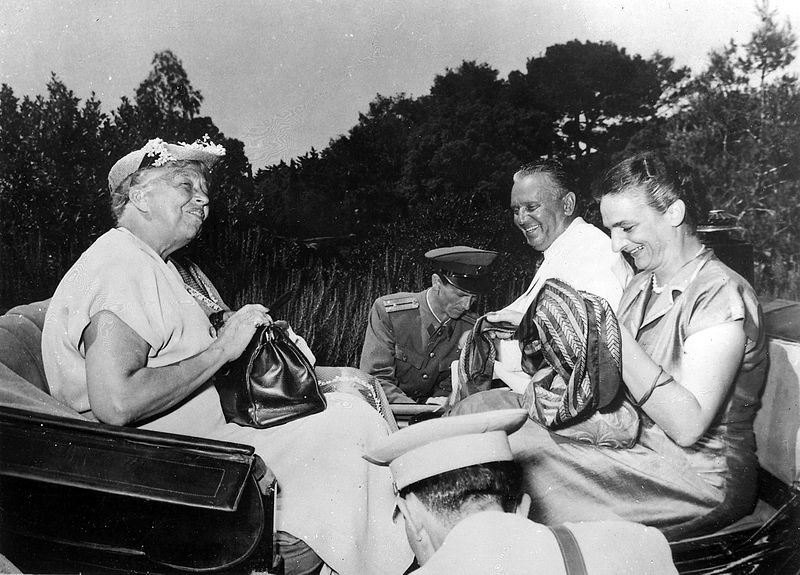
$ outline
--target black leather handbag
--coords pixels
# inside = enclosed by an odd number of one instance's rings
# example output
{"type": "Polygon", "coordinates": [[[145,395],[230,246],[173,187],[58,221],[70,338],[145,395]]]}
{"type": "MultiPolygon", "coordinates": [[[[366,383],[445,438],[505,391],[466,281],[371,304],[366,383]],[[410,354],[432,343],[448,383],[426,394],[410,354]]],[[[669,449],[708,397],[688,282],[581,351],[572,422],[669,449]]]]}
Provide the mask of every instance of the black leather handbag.
{"type": "Polygon", "coordinates": [[[312,414],[322,412],[327,406],[325,398],[321,391],[313,367],[303,353],[289,338],[285,330],[278,325],[261,326],[240,357],[227,365],[215,375],[214,382],[219,394],[226,421],[249,427],[264,428],[275,426],[312,414]]]}

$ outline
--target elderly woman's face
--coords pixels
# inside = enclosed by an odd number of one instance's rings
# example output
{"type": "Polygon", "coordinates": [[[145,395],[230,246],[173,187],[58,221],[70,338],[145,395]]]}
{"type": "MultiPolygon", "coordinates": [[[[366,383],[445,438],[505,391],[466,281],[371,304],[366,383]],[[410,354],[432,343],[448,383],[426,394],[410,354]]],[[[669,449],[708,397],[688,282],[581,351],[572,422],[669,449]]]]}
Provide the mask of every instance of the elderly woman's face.
{"type": "Polygon", "coordinates": [[[647,204],[645,193],[637,188],[630,188],[619,193],[603,196],[600,203],[600,209],[604,226],[610,230],[613,250],[617,252],[625,252],[632,257],[636,266],[640,270],[655,271],[668,262],[669,258],[668,248],[674,229],[665,215],[658,212],[647,204]]]}
{"type": "Polygon", "coordinates": [[[196,237],[209,212],[209,199],[206,180],[203,174],[196,169],[190,167],[172,168],[166,167],[162,170],[154,173],[152,177],[147,183],[148,204],[150,208],[149,216],[166,234],[174,234],[174,241],[184,246],[196,237]]]}

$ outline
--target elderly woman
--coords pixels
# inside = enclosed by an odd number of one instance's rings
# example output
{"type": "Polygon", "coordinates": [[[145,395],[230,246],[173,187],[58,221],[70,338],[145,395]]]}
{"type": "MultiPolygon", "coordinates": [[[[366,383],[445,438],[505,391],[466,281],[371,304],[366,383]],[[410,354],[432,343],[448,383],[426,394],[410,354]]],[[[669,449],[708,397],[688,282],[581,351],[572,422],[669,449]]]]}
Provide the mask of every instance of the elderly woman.
{"type": "MultiPolygon", "coordinates": [[[[670,540],[714,530],[748,513],[755,502],[756,457],[752,424],[766,370],[765,338],[760,325],[760,308],[751,286],[704,246],[697,234],[696,198],[689,182],[680,180],[678,168],[656,154],[644,153],[623,161],[608,173],[600,202],[603,223],[611,232],[613,250],[627,253],[640,271],[623,293],[618,312],[622,341],[622,378],[641,415],[642,426],[638,442],[630,449],[615,449],[584,444],[561,437],[531,420],[510,438],[517,459],[525,465],[527,490],[533,497],[533,518],[551,524],[571,520],[623,518],[659,527],[670,540]]],[[[508,392],[492,391],[471,396],[454,408],[455,413],[520,405],[522,397],[508,392]]]]}
{"type": "Polygon", "coordinates": [[[95,241],[62,279],[48,309],[42,342],[46,373],[53,395],[85,415],[103,422],[251,444],[275,474],[280,485],[278,527],[287,546],[287,573],[318,572],[322,563],[301,553],[306,544],[332,569],[341,574],[402,573],[413,559],[401,526],[392,522],[394,495],[389,471],[374,468],[361,458],[364,447],[374,438],[388,434],[386,421],[365,402],[343,393],[329,393],[327,410],[274,428],[259,430],[225,423],[217,391],[208,379],[226,363],[240,355],[258,327],[273,322],[265,307],[250,304],[229,315],[218,333],[167,258],[196,237],[210,210],[206,171],[225,151],[207,142],[175,145],[152,139],[145,147],[120,159],[109,172],[112,208],[118,224],[95,241]]]}

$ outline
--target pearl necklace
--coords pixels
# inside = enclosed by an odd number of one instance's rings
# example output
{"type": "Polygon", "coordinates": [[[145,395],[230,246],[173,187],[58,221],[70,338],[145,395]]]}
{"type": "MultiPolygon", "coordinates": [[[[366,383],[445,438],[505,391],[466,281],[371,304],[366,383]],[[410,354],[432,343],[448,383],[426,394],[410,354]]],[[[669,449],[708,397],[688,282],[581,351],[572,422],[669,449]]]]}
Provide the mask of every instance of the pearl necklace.
{"type": "MultiPolygon", "coordinates": [[[[659,286],[656,279],[655,272],[652,272],[651,275],[652,291],[657,294],[661,294],[667,286],[668,284],[662,285],[664,286],[659,286]]],[[[691,261],[698,257],[705,249],[705,245],[701,245],[699,251],[683,264],[679,270],[683,268],[687,264],[691,261]]]]}
{"type": "Polygon", "coordinates": [[[661,294],[664,290],[666,286],[658,286],[656,278],[654,271],[651,275],[652,291],[657,294],[661,294]]]}

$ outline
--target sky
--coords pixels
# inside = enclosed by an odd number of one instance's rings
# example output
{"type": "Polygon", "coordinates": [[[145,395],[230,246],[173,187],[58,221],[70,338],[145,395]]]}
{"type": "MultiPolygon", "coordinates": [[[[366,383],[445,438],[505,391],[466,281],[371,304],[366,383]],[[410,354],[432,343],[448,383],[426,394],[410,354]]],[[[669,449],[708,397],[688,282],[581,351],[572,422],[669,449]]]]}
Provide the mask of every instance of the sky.
{"type": "MultiPolygon", "coordinates": [[[[0,5],[0,83],[8,84],[18,97],[44,94],[52,71],[81,99],[94,92],[107,112],[117,107],[122,96],[130,97],[151,70],[154,53],[170,48],[181,61],[192,84],[204,97],[200,115],[209,116],[226,135],[243,141],[253,170],[327,146],[330,140],[349,131],[377,94],[427,95],[435,76],[468,60],[489,64],[505,78],[513,70],[524,70],[528,58],[543,55],[547,47],[572,40],[611,41],[631,53],[648,57],[657,51],[698,72],[706,67],[708,51],[722,47],[731,39],[744,44],[758,25],[754,0],[139,0],[1,0],[0,5]]],[[[795,26],[800,26],[800,0],[771,0],[770,6],[795,26]]]]}

